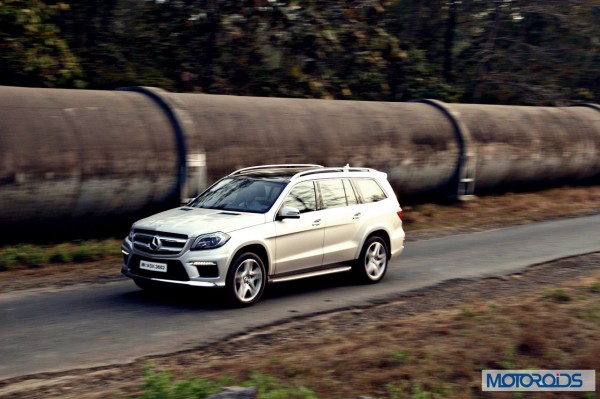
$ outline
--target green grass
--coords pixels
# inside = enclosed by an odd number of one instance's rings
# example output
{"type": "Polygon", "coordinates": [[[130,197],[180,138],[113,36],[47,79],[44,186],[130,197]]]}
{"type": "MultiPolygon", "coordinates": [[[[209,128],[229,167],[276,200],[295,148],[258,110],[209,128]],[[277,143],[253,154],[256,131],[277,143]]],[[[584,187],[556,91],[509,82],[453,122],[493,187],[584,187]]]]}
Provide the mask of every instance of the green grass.
{"type": "Polygon", "coordinates": [[[142,387],[143,393],[137,396],[130,396],[130,398],[147,399],[175,399],[204,398],[218,391],[220,387],[218,383],[205,379],[194,377],[187,379],[176,381],[171,373],[164,371],[157,371],[151,366],[147,366],[145,369],[143,386],[142,387]]]}
{"type": "Polygon", "coordinates": [[[571,295],[570,295],[562,289],[555,289],[553,290],[545,290],[543,294],[543,298],[549,300],[556,302],[570,302],[572,299],[571,295]]]}
{"type": "Polygon", "coordinates": [[[73,260],[73,256],[72,251],[69,244],[64,243],[56,246],[53,251],[52,255],[50,257],[50,262],[59,264],[63,263],[71,263],[73,260]]]}
{"type": "Polygon", "coordinates": [[[236,383],[229,377],[223,377],[216,381],[203,378],[193,377],[177,380],[169,371],[157,371],[151,363],[144,368],[144,377],[140,395],[129,396],[130,399],[178,399],[205,398],[219,391],[222,387],[234,385],[245,387],[255,387],[259,399],[319,399],[312,390],[303,386],[288,386],[281,383],[273,377],[258,373],[251,373],[246,381],[236,383]]]}
{"type": "Polygon", "coordinates": [[[411,359],[409,352],[405,350],[402,350],[395,353],[394,354],[394,360],[399,363],[406,364],[404,363],[408,363],[412,360],[411,359]]]}
{"type": "Polygon", "coordinates": [[[514,369],[517,367],[515,361],[514,361],[516,353],[515,346],[513,345],[509,345],[505,348],[504,357],[500,363],[501,367],[506,370],[514,369]]]}
{"type": "Polygon", "coordinates": [[[15,264],[20,264],[33,267],[39,267],[49,262],[49,256],[47,251],[41,247],[29,244],[24,244],[8,248],[3,251],[0,262],[7,268],[15,264]]]}
{"type": "Polygon", "coordinates": [[[120,255],[120,242],[114,238],[110,240],[93,240],[64,243],[50,245],[20,244],[11,246],[7,246],[0,248],[0,271],[5,271],[16,265],[32,267],[40,267],[53,264],[81,263],[100,260],[120,255]]]}
{"type": "Polygon", "coordinates": [[[434,391],[430,391],[424,388],[421,383],[417,382],[402,381],[397,383],[388,383],[386,387],[389,399],[441,399],[446,397],[451,391],[451,389],[445,386],[437,387],[434,391]]]}
{"type": "Polygon", "coordinates": [[[476,315],[474,311],[467,306],[464,305],[460,307],[461,314],[467,317],[473,317],[476,315]]]}
{"type": "Polygon", "coordinates": [[[281,383],[273,377],[259,373],[254,372],[249,374],[249,379],[241,383],[240,386],[252,387],[256,387],[258,391],[258,399],[318,399],[315,393],[309,388],[302,386],[288,386],[281,383]]]}

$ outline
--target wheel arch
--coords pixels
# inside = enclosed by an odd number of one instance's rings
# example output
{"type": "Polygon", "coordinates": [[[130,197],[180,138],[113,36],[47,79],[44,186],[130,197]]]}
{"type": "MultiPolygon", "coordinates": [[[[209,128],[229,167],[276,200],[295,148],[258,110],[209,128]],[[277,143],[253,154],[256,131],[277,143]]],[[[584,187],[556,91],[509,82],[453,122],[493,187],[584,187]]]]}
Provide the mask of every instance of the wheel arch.
{"type": "Polygon", "coordinates": [[[358,251],[355,256],[355,259],[358,259],[363,248],[366,242],[372,237],[376,236],[382,239],[386,246],[388,257],[391,257],[391,242],[390,237],[387,231],[383,229],[376,229],[368,234],[362,242],[358,249],[358,251]]]}
{"type": "Polygon", "coordinates": [[[232,262],[242,254],[246,252],[250,252],[254,253],[261,258],[265,267],[267,275],[271,274],[270,273],[270,261],[267,249],[263,245],[254,243],[255,244],[249,244],[242,247],[238,249],[232,258],[232,262]]]}

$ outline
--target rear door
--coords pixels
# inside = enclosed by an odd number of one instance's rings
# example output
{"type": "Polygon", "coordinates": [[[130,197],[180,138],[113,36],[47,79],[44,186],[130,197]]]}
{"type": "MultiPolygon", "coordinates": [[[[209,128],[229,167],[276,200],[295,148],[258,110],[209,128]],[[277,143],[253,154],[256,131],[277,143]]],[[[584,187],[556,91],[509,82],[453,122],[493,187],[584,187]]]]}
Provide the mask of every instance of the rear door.
{"type": "Polygon", "coordinates": [[[323,217],[325,224],[323,254],[323,264],[327,265],[353,260],[361,241],[360,233],[361,219],[363,216],[354,190],[348,179],[323,179],[318,181],[323,207],[323,217]]]}

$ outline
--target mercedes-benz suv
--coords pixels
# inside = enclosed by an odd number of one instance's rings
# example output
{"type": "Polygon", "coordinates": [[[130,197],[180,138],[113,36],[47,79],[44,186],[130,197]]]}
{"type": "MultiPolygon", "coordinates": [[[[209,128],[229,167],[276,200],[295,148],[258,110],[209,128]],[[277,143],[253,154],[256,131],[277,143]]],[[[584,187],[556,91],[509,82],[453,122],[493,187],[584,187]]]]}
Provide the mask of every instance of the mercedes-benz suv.
{"type": "Polygon", "coordinates": [[[258,166],[238,170],[219,180],[186,205],[145,218],[134,223],[122,246],[123,259],[122,272],[143,289],[154,289],[163,285],[179,284],[188,286],[224,288],[229,299],[237,306],[252,305],[260,299],[267,283],[278,282],[341,272],[353,272],[362,282],[375,283],[384,278],[390,259],[402,252],[405,234],[402,227],[402,209],[384,173],[368,168],[342,167],[334,168],[311,165],[286,164],[258,166]]]}

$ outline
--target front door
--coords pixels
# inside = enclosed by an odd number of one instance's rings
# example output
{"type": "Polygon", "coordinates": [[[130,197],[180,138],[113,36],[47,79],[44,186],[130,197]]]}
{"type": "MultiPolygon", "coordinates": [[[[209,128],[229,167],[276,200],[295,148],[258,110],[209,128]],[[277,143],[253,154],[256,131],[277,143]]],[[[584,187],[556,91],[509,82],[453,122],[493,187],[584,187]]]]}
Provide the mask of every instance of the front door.
{"type": "Polygon", "coordinates": [[[315,184],[313,181],[298,183],[290,192],[284,201],[283,207],[293,207],[300,211],[300,219],[286,219],[275,222],[276,235],[275,274],[279,275],[297,272],[307,269],[322,266],[323,256],[324,225],[323,218],[323,211],[317,211],[315,184]]]}

